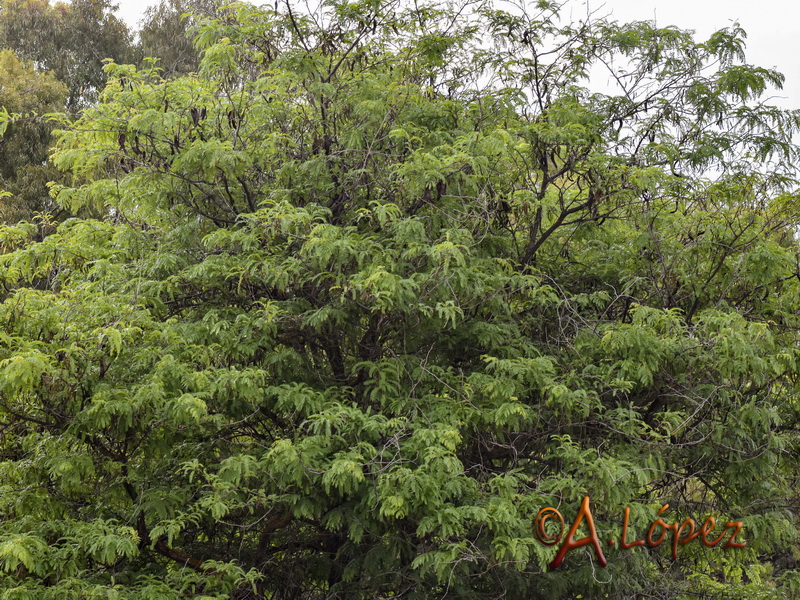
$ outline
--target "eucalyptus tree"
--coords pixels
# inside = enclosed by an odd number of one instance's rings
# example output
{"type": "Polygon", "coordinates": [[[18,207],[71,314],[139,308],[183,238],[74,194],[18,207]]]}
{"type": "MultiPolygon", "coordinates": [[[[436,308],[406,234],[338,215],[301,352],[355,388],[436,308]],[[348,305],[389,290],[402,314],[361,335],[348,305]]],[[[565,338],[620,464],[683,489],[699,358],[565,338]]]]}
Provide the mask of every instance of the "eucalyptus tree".
{"type": "Polygon", "coordinates": [[[161,74],[166,77],[186,75],[197,71],[200,61],[200,54],[194,46],[191,33],[191,29],[199,16],[213,17],[222,4],[217,0],[162,0],[160,3],[150,6],[142,18],[138,32],[138,50],[143,58],[158,58],[157,66],[162,70],[161,74]]]}
{"type": "Polygon", "coordinates": [[[1,0],[0,5],[0,47],[11,49],[22,59],[33,61],[38,71],[48,71],[68,86],[67,110],[74,112],[93,102],[105,83],[103,60],[108,58],[123,62],[132,59],[131,33],[124,22],[115,15],[116,6],[107,0],[73,0],[69,3],[59,2],[51,4],[49,0],[1,0]]]}
{"type": "Polygon", "coordinates": [[[27,115],[7,126],[0,141],[0,188],[9,195],[0,199],[0,222],[15,222],[22,219],[32,219],[36,213],[44,213],[52,210],[58,213],[58,207],[50,197],[47,183],[61,175],[48,161],[48,151],[52,141],[52,124],[43,119],[39,115],[63,110],[67,92],[66,86],[50,74],[36,72],[31,63],[20,60],[11,50],[0,50],[0,107],[8,113],[27,115]]]}

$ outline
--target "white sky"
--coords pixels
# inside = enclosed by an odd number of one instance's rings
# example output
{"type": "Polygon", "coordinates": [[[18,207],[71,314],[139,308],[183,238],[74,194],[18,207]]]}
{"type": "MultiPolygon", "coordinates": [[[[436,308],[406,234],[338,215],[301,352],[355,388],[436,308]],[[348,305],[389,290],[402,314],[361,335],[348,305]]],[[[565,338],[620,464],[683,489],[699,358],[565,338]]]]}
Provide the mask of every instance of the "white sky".
{"type": "Polygon", "coordinates": [[[118,9],[116,15],[121,18],[130,26],[135,27],[148,6],[158,3],[148,0],[117,0],[118,9]]]}
{"type": "MultiPolygon", "coordinates": [[[[747,43],[747,58],[749,63],[764,67],[775,68],[786,76],[784,89],[775,103],[786,108],[800,108],[800,3],[795,0],[573,0],[569,5],[576,17],[584,15],[587,8],[598,11],[597,16],[609,15],[620,21],[655,19],[659,26],[675,25],[681,28],[696,30],[698,38],[705,39],[715,30],[729,25],[734,21],[738,21],[748,34],[747,43]]],[[[145,10],[155,0],[118,0],[119,9],[117,14],[131,26],[135,27],[145,10]]]]}

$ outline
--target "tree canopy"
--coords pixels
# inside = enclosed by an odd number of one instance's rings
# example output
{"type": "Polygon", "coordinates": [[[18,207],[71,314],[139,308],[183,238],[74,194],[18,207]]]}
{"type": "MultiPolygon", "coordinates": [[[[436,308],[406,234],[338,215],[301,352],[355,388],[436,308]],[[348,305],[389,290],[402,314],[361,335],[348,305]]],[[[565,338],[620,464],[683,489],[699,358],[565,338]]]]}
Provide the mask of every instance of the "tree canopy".
{"type": "Polygon", "coordinates": [[[52,125],[42,119],[40,115],[63,110],[67,92],[67,87],[50,74],[36,72],[31,64],[21,61],[11,50],[0,50],[0,106],[8,113],[28,115],[8,125],[0,142],[0,188],[13,196],[0,200],[0,221],[12,222],[31,217],[35,214],[59,210],[49,195],[47,183],[59,178],[59,174],[48,161],[49,149],[52,142],[52,125]]]}
{"type": "Polygon", "coordinates": [[[138,34],[138,50],[142,57],[157,58],[162,76],[168,77],[196,72],[199,66],[200,56],[192,41],[190,30],[196,22],[195,15],[213,17],[222,4],[219,0],[164,0],[148,8],[143,17],[138,34]]]}
{"type": "Polygon", "coordinates": [[[491,3],[429,4],[330,1],[313,10],[233,4],[196,22],[194,43],[203,55],[196,75],[163,78],[157,68],[110,63],[100,100],[59,131],[53,161],[68,177],[52,191],[59,205],[73,212],[85,207],[104,217],[68,219],[40,241],[27,221],[0,228],[0,575],[0,598],[241,599],[378,598],[790,598],[798,592],[798,319],[800,284],[795,135],[800,115],[761,101],[766,89],[783,84],[781,74],[745,63],[743,30],[734,25],[701,42],[682,29],[588,17],[571,23],[559,5],[545,1],[511,13],[491,3]],[[673,561],[671,544],[622,550],[605,544],[620,537],[624,508],[630,508],[629,539],[643,539],[665,503],[664,522],[741,521],[744,549],[686,544],[673,561]],[[588,495],[608,565],[602,570],[591,546],[569,553],[559,569],[548,567],[558,550],[537,540],[534,523],[541,508],[556,507],[571,521],[588,495]],[[589,74],[600,67],[614,76],[617,91],[593,90],[589,74]]]}
{"type": "Polygon", "coordinates": [[[97,93],[106,84],[102,61],[108,57],[122,62],[131,59],[131,46],[130,33],[126,25],[113,14],[114,6],[107,0],[73,0],[68,3],[58,2],[51,6],[48,0],[1,0],[0,5],[0,47],[14,50],[20,58],[33,61],[42,71],[51,71],[56,78],[68,86],[67,108],[72,112],[93,102],[97,93]]]}

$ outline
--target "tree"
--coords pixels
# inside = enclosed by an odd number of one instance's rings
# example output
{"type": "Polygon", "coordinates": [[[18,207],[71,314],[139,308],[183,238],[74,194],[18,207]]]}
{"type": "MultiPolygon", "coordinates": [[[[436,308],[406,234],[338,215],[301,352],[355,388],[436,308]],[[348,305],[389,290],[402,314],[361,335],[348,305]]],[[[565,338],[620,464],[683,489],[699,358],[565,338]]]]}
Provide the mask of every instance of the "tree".
{"type": "Polygon", "coordinates": [[[194,46],[189,32],[196,15],[214,16],[221,5],[217,0],[162,0],[160,3],[149,7],[145,13],[139,31],[139,50],[144,57],[154,57],[159,59],[158,66],[163,70],[162,74],[166,77],[189,74],[197,71],[200,61],[200,56],[194,46]]]}
{"type": "Polygon", "coordinates": [[[8,126],[0,142],[0,188],[11,193],[13,197],[0,200],[0,221],[15,222],[24,218],[30,219],[37,213],[53,210],[58,208],[49,195],[48,182],[59,178],[59,174],[48,160],[52,126],[41,118],[44,113],[63,111],[67,91],[65,85],[58,81],[49,73],[37,73],[31,65],[19,60],[11,50],[1,50],[0,55],[0,106],[8,112],[27,116],[8,126]]]}
{"type": "Polygon", "coordinates": [[[102,60],[109,58],[124,62],[132,58],[131,35],[126,25],[113,14],[116,7],[107,0],[74,0],[69,3],[57,3],[51,7],[48,0],[4,0],[0,5],[0,46],[14,50],[20,58],[33,61],[39,71],[52,71],[56,78],[68,85],[67,107],[69,111],[75,111],[93,102],[105,83],[102,60]]]}
{"type": "Polygon", "coordinates": [[[71,219],[39,243],[27,223],[3,229],[0,383],[2,430],[0,473],[0,585],[9,597],[230,598],[605,598],[774,597],[797,590],[798,496],[798,273],[795,145],[798,115],[758,101],[768,85],[781,85],[779,73],[744,64],[742,30],[729,27],[701,43],[679,29],[595,19],[565,24],[557,5],[541,1],[533,14],[509,14],[487,3],[453,6],[331,2],[306,15],[289,4],[271,11],[238,4],[198,24],[195,42],[204,55],[197,76],[164,80],[155,69],[112,64],[101,100],[61,133],[54,161],[74,179],[55,191],[63,207],[105,206],[108,219],[71,219]],[[674,563],[669,546],[615,550],[625,506],[630,508],[627,540],[642,540],[659,514],[666,524],[714,517],[744,523],[745,549],[682,545],[674,563]],[[558,551],[537,541],[534,522],[541,508],[557,507],[572,520],[587,497],[609,564],[601,575],[592,546],[568,554],[559,570],[547,567],[558,551]],[[597,64],[610,67],[621,93],[590,93],[586,73],[597,64]]]}

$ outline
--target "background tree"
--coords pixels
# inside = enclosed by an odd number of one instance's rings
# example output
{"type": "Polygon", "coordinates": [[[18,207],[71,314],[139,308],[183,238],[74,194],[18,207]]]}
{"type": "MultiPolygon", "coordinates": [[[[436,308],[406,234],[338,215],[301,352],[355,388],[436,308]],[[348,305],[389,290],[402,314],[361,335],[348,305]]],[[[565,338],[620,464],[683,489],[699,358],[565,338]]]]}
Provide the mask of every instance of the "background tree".
{"type": "Polygon", "coordinates": [[[272,10],[237,4],[198,25],[196,41],[204,56],[197,77],[164,79],[154,70],[112,64],[102,100],[62,132],[54,161],[74,178],[56,191],[63,207],[107,207],[106,220],[73,219],[36,244],[28,224],[2,229],[0,336],[0,566],[0,586],[9,597],[230,598],[605,598],[788,597],[797,593],[798,317],[800,308],[795,167],[798,115],[758,102],[768,85],[781,85],[780,74],[744,64],[742,30],[727,28],[700,42],[679,29],[593,20],[565,23],[556,4],[541,2],[531,14],[509,14],[488,3],[453,6],[331,2],[305,15],[288,5],[272,10]],[[671,547],[606,550],[609,567],[600,573],[592,551],[571,552],[559,571],[547,568],[556,551],[536,541],[533,522],[540,508],[557,505],[569,520],[588,494],[601,540],[620,539],[623,508],[631,507],[629,539],[642,539],[664,503],[667,523],[713,515],[745,522],[746,549],[730,550],[689,543],[672,562],[671,547]],[[618,94],[592,93],[585,82],[591,65],[608,65],[621,86],[618,94]]]}
{"type": "Polygon", "coordinates": [[[0,221],[15,222],[24,218],[31,219],[35,213],[60,210],[50,197],[47,182],[61,178],[59,174],[48,159],[48,152],[52,139],[52,125],[43,120],[39,115],[63,110],[67,92],[66,86],[57,80],[49,73],[37,73],[30,64],[19,60],[11,50],[1,50],[0,55],[0,106],[10,113],[28,115],[8,125],[0,142],[0,188],[14,195],[0,200],[0,221]]]}
{"type": "Polygon", "coordinates": [[[4,76],[9,83],[0,96],[0,104],[8,113],[25,113],[25,119],[11,126],[2,141],[3,151],[0,186],[14,195],[3,201],[2,221],[9,222],[31,218],[38,213],[48,212],[56,221],[65,219],[70,213],[56,206],[49,196],[47,186],[48,181],[60,181],[61,177],[48,161],[48,150],[53,126],[40,116],[44,113],[67,110],[74,118],[80,109],[94,102],[106,79],[103,69],[103,59],[111,57],[121,61],[134,60],[130,33],[125,25],[112,14],[116,7],[109,2],[97,0],[78,0],[69,4],[59,3],[52,6],[45,0],[9,0],[0,2],[0,47],[8,48],[31,64],[24,65],[11,54],[3,54],[4,76]]]}
{"type": "Polygon", "coordinates": [[[158,66],[162,69],[165,77],[188,74],[197,71],[200,63],[200,55],[194,47],[189,31],[195,21],[193,15],[202,15],[213,16],[219,8],[220,4],[217,0],[164,0],[149,7],[142,18],[139,31],[139,51],[143,57],[155,57],[160,59],[158,66]]]}
{"type": "Polygon", "coordinates": [[[68,85],[67,110],[74,111],[93,102],[104,85],[103,59],[111,58],[120,62],[128,61],[133,58],[131,34],[126,25],[113,14],[116,7],[107,0],[80,0],[52,5],[46,0],[3,0],[0,4],[0,46],[14,50],[20,58],[33,61],[38,70],[52,72],[56,78],[68,85]]]}

